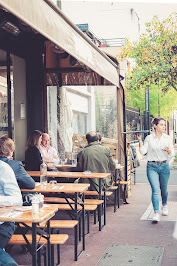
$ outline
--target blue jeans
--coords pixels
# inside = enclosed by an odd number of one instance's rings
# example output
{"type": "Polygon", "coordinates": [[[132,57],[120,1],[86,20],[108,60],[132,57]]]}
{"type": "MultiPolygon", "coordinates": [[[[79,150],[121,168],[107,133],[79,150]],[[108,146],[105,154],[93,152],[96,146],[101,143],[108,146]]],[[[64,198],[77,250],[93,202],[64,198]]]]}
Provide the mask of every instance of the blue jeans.
{"type": "Polygon", "coordinates": [[[154,212],[158,212],[159,210],[159,192],[161,189],[162,204],[165,205],[167,204],[168,194],[167,185],[168,187],[168,181],[170,176],[170,172],[169,163],[157,165],[159,164],[152,162],[148,162],[147,165],[147,176],[152,189],[152,202],[154,210],[154,212]]]}
{"type": "Polygon", "coordinates": [[[0,224],[0,248],[3,248],[1,249],[5,248],[6,245],[10,239],[13,234],[15,230],[15,224],[12,222],[5,222],[2,224],[0,224]]]}
{"type": "Polygon", "coordinates": [[[18,266],[18,265],[10,255],[2,249],[0,247],[0,266],[18,266]]]}

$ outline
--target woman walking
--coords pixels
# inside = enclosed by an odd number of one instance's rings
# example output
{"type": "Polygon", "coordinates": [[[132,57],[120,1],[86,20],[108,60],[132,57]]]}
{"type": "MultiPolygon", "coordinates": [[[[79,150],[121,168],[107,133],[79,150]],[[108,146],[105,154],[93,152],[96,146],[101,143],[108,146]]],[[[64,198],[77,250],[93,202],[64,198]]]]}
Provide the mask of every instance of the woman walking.
{"type": "Polygon", "coordinates": [[[160,221],[159,208],[159,191],[161,190],[162,205],[161,209],[162,211],[162,215],[167,216],[168,214],[167,204],[168,194],[168,182],[170,174],[169,161],[174,155],[174,150],[172,141],[170,137],[164,133],[165,131],[165,119],[161,118],[154,118],[152,124],[155,130],[154,134],[148,135],[145,139],[144,146],[142,142],[140,133],[136,134],[137,138],[139,142],[140,152],[143,156],[147,154],[147,176],[152,189],[152,201],[154,212],[152,219],[152,221],[156,222],[160,221]]]}

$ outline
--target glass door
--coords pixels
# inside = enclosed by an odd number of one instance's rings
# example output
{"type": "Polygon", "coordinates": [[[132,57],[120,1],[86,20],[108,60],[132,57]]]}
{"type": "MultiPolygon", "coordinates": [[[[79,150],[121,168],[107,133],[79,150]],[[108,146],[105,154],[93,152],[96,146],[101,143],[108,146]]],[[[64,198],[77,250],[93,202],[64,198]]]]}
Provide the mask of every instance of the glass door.
{"type": "Polygon", "coordinates": [[[0,137],[4,135],[8,135],[11,138],[15,137],[14,136],[14,125],[13,127],[14,121],[14,115],[13,105],[14,107],[13,101],[14,97],[13,84],[13,66],[10,54],[2,50],[0,50],[0,137]]]}

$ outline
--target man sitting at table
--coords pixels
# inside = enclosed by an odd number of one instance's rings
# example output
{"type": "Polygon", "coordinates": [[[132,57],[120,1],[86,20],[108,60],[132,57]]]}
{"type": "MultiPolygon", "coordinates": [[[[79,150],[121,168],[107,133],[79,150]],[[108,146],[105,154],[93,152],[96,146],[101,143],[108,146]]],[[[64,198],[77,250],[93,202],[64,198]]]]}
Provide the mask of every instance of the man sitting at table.
{"type": "Polygon", "coordinates": [[[35,182],[31,176],[29,176],[29,175],[24,168],[21,161],[13,160],[13,154],[15,150],[15,145],[12,139],[11,139],[6,136],[4,136],[0,138],[0,161],[2,161],[8,164],[13,170],[18,183],[19,187],[25,189],[34,189],[35,187],[35,182]]]}
{"type": "Polygon", "coordinates": [[[51,146],[50,145],[50,138],[48,134],[47,133],[43,133],[42,138],[41,144],[40,147],[41,153],[43,160],[47,165],[47,166],[50,170],[55,165],[59,164],[59,159],[56,149],[55,149],[51,146]]]}
{"type": "MultiPolygon", "coordinates": [[[[78,158],[77,169],[79,171],[89,171],[97,173],[109,173],[113,170],[115,169],[115,164],[109,149],[107,149],[98,142],[98,138],[97,133],[92,131],[92,132],[87,133],[86,137],[88,144],[79,154],[78,158]]],[[[91,187],[89,188],[92,190],[96,190],[97,187],[98,189],[98,182],[99,182],[97,178],[91,180],[90,179],[87,180],[87,184],[88,180],[95,183],[95,185],[91,183],[91,187]]],[[[105,186],[108,187],[112,185],[112,178],[110,177],[106,179],[105,186]]]]}
{"type": "MultiPolygon", "coordinates": [[[[3,206],[22,206],[22,198],[19,186],[18,187],[17,181],[15,177],[15,175],[12,169],[9,165],[2,161],[0,161],[0,205],[3,206]]],[[[10,239],[14,232],[15,228],[15,224],[12,222],[0,222],[0,248],[4,249],[6,245],[10,239]]]]}

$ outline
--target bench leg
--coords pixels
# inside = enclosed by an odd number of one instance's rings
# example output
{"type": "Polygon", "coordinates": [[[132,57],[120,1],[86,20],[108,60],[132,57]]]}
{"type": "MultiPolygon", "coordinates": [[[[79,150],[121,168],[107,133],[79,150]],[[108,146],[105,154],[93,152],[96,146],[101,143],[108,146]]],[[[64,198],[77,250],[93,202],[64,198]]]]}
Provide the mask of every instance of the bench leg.
{"type": "Polygon", "coordinates": [[[74,232],[75,236],[75,247],[74,252],[75,256],[74,254],[75,260],[76,262],[78,259],[77,253],[78,251],[78,223],[75,227],[75,231],[74,229],[75,233],[74,232]]]}
{"type": "Polygon", "coordinates": [[[116,210],[117,200],[117,188],[114,192],[114,212],[116,212],[117,208],[116,210]]]}
{"type": "Polygon", "coordinates": [[[60,264],[60,246],[61,245],[57,244],[57,264],[60,264]]]}
{"type": "Polygon", "coordinates": [[[103,205],[104,209],[104,225],[106,225],[106,194],[104,198],[104,202],[103,204],[104,206],[103,205]]]}
{"type": "Polygon", "coordinates": [[[46,253],[47,255],[46,248],[47,247],[44,247],[43,254],[44,262],[44,266],[47,266],[47,258],[46,253]]]}
{"type": "Polygon", "coordinates": [[[118,209],[120,206],[120,193],[121,185],[119,180],[118,187],[118,209]]]}
{"type": "Polygon", "coordinates": [[[90,214],[89,216],[90,212],[89,210],[87,213],[87,234],[89,234],[90,228],[90,214]]]}
{"type": "Polygon", "coordinates": [[[37,253],[37,264],[40,266],[41,264],[41,250],[39,249],[37,253]]]}
{"type": "Polygon", "coordinates": [[[94,224],[96,224],[97,220],[96,222],[97,214],[97,208],[94,212],[94,224]]]}
{"type": "Polygon", "coordinates": [[[79,217],[79,243],[81,240],[81,219],[79,217]]]}

